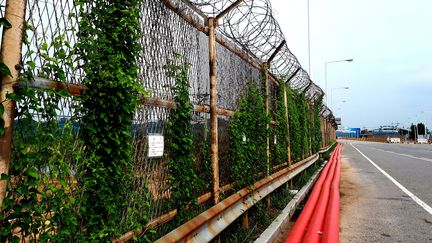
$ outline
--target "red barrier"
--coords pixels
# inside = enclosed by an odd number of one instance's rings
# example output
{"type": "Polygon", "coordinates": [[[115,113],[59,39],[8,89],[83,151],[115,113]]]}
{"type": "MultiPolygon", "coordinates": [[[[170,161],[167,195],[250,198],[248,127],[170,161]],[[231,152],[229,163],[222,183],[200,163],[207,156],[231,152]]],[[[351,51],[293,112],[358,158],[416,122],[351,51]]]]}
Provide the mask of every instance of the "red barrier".
{"type": "Polygon", "coordinates": [[[335,242],[339,242],[339,227],[340,205],[340,193],[339,189],[340,183],[340,170],[341,164],[340,157],[338,157],[336,170],[335,177],[332,182],[329,201],[327,210],[326,215],[325,224],[323,230],[323,235],[322,242],[325,243],[335,242]]]}
{"type": "MultiPolygon", "coordinates": [[[[307,202],[300,214],[294,226],[285,242],[295,242],[293,243],[301,242],[302,240],[308,224],[317,202],[320,195],[321,188],[327,175],[330,170],[332,163],[329,162],[333,161],[334,153],[330,157],[329,161],[323,170],[320,176],[316,182],[307,202]]],[[[338,147],[334,150],[338,149],[338,147]]]]}
{"type": "Polygon", "coordinates": [[[320,242],[321,238],[326,239],[326,242],[338,242],[339,214],[339,191],[340,169],[340,153],[341,145],[339,144],[334,151],[331,156],[328,163],[321,173],[306,204],[289,235],[285,240],[285,242],[309,242],[320,242]]]}
{"type": "Polygon", "coordinates": [[[309,226],[308,224],[307,230],[303,238],[303,242],[314,243],[319,242],[323,234],[323,227],[327,206],[329,200],[330,192],[330,187],[334,176],[336,165],[336,161],[333,157],[332,166],[327,176],[321,189],[320,195],[318,199],[317,204],[311,217],[309,221],[309,226]]]}

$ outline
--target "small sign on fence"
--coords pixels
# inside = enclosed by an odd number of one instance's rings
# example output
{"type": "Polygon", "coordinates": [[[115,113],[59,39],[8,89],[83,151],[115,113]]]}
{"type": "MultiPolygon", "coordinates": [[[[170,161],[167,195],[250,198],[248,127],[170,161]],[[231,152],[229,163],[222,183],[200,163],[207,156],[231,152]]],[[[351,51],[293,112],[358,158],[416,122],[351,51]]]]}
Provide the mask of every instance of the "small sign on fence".
{"type": "Polygon", "coordinates": [[[164,148],[164,136],[160,135],[148,135],[148,157],[159,157],[163,156],[164,148]]]}

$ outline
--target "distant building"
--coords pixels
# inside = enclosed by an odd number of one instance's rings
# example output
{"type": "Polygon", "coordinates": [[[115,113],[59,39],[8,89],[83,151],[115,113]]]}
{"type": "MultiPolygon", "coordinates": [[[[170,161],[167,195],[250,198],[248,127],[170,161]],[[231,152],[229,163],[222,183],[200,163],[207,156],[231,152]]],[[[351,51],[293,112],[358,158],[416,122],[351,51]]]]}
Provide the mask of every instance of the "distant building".
{"type": "Polygon", "coordinates": [[[396,126],[380,126],[379,128],[370,130],[366,129],[361,130],[360,135],[361,138],[366,138],[377,141],[386,141],[390,138],[400,138],[404,142],[407,138],[409,131],[408,129],[400,128],[396,126]]]}
{"type": "Polygon", "coordinates": [[[336,136],[339,138],[360,138],[360,128],[347,128],[339,127],[337,131],[336,132],[336,136]]]}

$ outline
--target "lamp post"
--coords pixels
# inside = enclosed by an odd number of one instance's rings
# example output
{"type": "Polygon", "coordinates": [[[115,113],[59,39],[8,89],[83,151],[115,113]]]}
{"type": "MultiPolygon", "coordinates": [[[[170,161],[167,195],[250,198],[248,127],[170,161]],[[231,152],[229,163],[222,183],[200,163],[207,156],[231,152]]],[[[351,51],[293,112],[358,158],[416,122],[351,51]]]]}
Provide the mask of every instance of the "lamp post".
{"type": "Polygon", "coordinates": [[[350,88],[347,86],[345,87],[340,87],[331,89],[331,108],[335,108],[333,106],[334,103],[333,102],[333,91],[336,90],[343,90],[341,89],[346,90],[347,90],[350,88]]]}
{"type": "Polygon", "coordinates": [[[327,92],[328,94],[327,81],[327,66],[329,63],[346,62],[351,62],[354,60],[352,59],[344,59],[342,60],[326,61],[325,64],[325,85],[326,101],[327,105],[328,103],[328,97],[327,92]]]}

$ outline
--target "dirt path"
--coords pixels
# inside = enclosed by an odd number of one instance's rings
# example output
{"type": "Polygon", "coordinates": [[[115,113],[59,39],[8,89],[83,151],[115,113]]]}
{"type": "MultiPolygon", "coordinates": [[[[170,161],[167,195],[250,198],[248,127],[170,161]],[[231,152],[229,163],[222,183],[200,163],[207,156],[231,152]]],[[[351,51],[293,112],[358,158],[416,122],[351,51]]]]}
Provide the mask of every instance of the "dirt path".
{"type": "Polygon", "coordinates": [[[361,202],[362,204],[362,199],[361,195],[365,195],[366,191],[363,187],[358,176],[358,172],[356,168],[352,166],[352,162],[349,158],[345,156],[341,156],[341,170],[340,193],[340,226],[339,230],[340,232],[340,242],[350,242],[349,231],[355,231],[356,224],[351,224],[351,219],[356,219],[361,217],[362,212],[361,202]]]}

